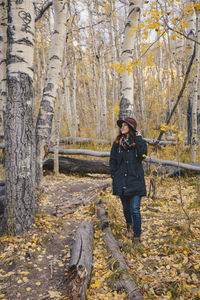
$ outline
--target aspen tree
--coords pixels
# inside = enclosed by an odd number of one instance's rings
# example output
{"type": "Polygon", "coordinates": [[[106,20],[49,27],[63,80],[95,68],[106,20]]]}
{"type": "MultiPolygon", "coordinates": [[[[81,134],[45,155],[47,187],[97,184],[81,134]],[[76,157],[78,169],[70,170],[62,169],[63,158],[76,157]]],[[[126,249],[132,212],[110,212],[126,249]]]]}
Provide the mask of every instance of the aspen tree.
{"type": "Polygon", "coordinates": [[[45,84],[41,103],[36,126],[36,182],[38,187],[40,188],[42,179],[42,169],[44,154],[44,148],[49,145],[52,127],[52,122],[54,115],[54,109],[57,96],[57,92],[60,76],[61,67],[64,50],[64,46],[66,39],[66,29],[67,9],[66,0],[56,0],[53,2],[54,8],[54,29],[52,37],[50,46],[48,64],[45,84]]]}
{"type": "Polygon", "coordinates": [[[93,79],[92,85],[93,95],[93,102],[97,103],[96,104],[96,136],[98,140],[100,137],[100,114],[100,107],[99,100],[100,100],[98,96],[99,96],[97,90],[97,85],[98,79],[97,81],[98,75],[97,77],[96,62],[96,54],[97,56],[95,37],[95,33],[93,23],[93,16],[92,9],[90,1],[87,1],[87,4],[89,16],[89,24],[91,33],[92,45],[92,50],[91,48],[92,56],[92,61],[93,79]]]}
{"type": "Polygon", "coordinates": [[[33,99],[33,67],[35,27],[34,16],[34,8],[33,1],[27,0],[16,1],[8,0],[8,19],[7,42],[7,93],[5,117],[5,157],[6,183],[5,206],[4,219],[6,231],[11,234],[17,235],[22,233],[28,231],[34,220],[34,213],[35,197],[34,193],[35,185],[35,147],[34,124],[33,99]]]}
{"type": "MultiPolygon", "coordinates": [[[[114,4],[115,0],[110,0],[110,31],[111,49],[111,62],[113,66],[116,62],[116,58],[117,58],[115,41],[114,28],[114,20],[113,22],[114,14],[114,4]]],[[[112,125],[111,136],[113,137],[115,134],[115,117],[114,112],[115,104],[117,104],[116,97],[116,88],[115,90],[116,84],[116,73],[113,67],[112,70],[112,76],[111,95],[111,111],[112,125]]]]}
{"type": "MultiPolygon", "coordinates": [[[[197,142],[198,137],[197,136],[197,111],[198,93],[199,73],[199,53],[200,55],[199,47],[198,43],[195,43],[196,50],[195,55],[194,65],[195,67],[193,83],[193,94],[192,113],[192,131],[191,150],[191,160],[193,163],[196,162],[197,142]]],[[[199,27],[200,23],[199,18],[200,20],[200,10],[196,9],[195,8],[196,20],[196,31],[195,38],[196,36],[196,41],[200,41],[200,29],[199,27]]]]}
{"type": "Polygon", "coordinates": [[[57,104],[58,104],[57,108],[57,112],[54,124],[55,124],[55,129],[54,136],[55,134],[54,147],[54,174],[57,176],[59,173],[59,154],[58,156],[59,148],[60,131],[61,117],[61,109],[63,102],[63,91],[61,86],[58,91],[58,99],[57,104]]]}
{"type": "Polygon", "coordinates": [[[68,3],[69,10],[70,14],[70,19],[71,37],[71,46],[73,59],[72,66],[72,98],[71,105],[72,109],[73,121],[71,125],[72,127],[72,135],[74,142],[77,134],[78,115],[77,110],[77,68],[76,63],[77,65],[76,50],[76,46],[75,48],[76,41],[74,35],[74,30],[73,17],[71,11],[70,4],[68,3]]]}
{"type": "MultiPolygon", "coordinates": [[[[188,94],[188,104],[187,117],[188,137],[188,144],[190,144],[191,146],[192,140],[192,128],[193,124],[192,120],[193,102],[194,97],[193,82],[192,76],[190,76],[190,78],[188,81],[188,90],[187,88],[188,94]]],[[[195,39],[195,30],[196,32],[195,23],[195,17],[194,10],[191,14],[191,12],[188,12],[186,17],[185,20],[186,21],[188,25],[186,29],[187,37],[190,38],[195,39]]],[[[186,50],[187,56],[186,54],[186,59],[189,60],[193,50],[194,44],[194,42],[189,39],[186,39],[186,50]]],[[[186,0],[185,3],[185,5],[190,5],[191,3],[191,1],[190,0],[186,0]]]]}
{"type": "MultiPolygon", "coordinates": [[[[140,64],[136,66],[137,73],[138,87],[139,91],[138,100],[139,103],[138,104],[139,108],[140,116],[139,116],[141,120],[140,122],[141,122],[140,125],[142,125],[141,123],[143,123],[144,119],[144,101],[145,97],[144,84],[143,72],[143,68],[142,64],[140,64]]],[[[136,55],[135,56],[137,61],[139,61],[141,58],[141,49],[140,45],[141,41],[140,38],[140,34],[138,34],[137,37],[137,41],[135,51],[136,55]]]]}
{"type": "MultiPolygon", "coordinates": [[[[64,66],[62,69],[62,74],[64,86],[63,88],[64,90],[63,94],[65,95],[63,97],[64,99],[63,103],[65,107],[65,117],[68,127],[69,135],[72,136],[72,115],[71,102],[70,87],[69,68],[68,70],[69,66],[67,64],[66,57],[67,53],[65,53],[64,58],[64,66]]],[[[68,48],[66,47],[65,47],[66,49],[68,48]]]]}
{"type": "Polygon", "coordinates": [[[101,72],[100,72],[102,80],[101,81],[101,86],[102,104],[102,113],[103,119],[102,117],[103,124],[102,133],[104,138],[105,137],[106,137],[108,133],[108,129],[107,114],[107,85],[106,78],[105,61],[105,42],[106,41],[102,40],[102,44],[100,48],[100,68],[101,72]]]}
{"type": "MultiPolygon", "coordinates": [[[[129,12],[127,20],[125,27],[125,32],[124,41],[122,49],[122,56],[121,58],[122,64],[126,66],[133,61],[133,53],[136,43],[136,32],[135,28],[139,28],[138,27],[140,16],[140,12],[143,4],[143,0],[130,1],[129,8],[129,12]]],[[[127,70],[121,74],[121,92],[120,109],[119,118],[123,119],[124,118],[129,116],[134,117],[135,113],[133,110],[134,103],[133,86],[133,77],[131,73],[131,76],[127,70]]]]}

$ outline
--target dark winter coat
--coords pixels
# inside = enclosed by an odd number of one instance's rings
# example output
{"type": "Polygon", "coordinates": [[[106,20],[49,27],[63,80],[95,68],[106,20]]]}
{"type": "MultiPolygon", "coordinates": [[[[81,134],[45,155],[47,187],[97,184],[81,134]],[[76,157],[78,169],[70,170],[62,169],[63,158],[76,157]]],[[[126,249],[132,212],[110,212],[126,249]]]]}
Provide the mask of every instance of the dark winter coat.
{"type": "Polygon", "coordinates": [[[147,153],[147,145],[144,139],[140,136],[136,136],[134,140],[137,145],[133,148],[125,150],[121,145],[114,142],[111,150],[110,157],[110,168],[111,176],[113,180],[113,194],[121,196],[122,195],[135,195],[142,196],[146,195],[146,187],[144,177],[144,173],[142,165],[142,161],[147,153]]]}

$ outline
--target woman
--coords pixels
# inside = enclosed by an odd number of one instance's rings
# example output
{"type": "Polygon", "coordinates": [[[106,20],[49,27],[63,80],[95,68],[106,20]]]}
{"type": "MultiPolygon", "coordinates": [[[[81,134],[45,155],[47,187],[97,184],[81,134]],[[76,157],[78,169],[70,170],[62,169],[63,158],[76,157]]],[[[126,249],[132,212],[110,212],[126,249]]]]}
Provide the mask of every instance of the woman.
{"type": "Polygon", "coordinates": [[[146,195],[146,189],[144,177],[144,173],[142,165],[142,161],[147,154],[147,144],[142,138],[140,133],[136,131],[137,125],[136,121],[132,118],[128,117],[123,120],[118,120],[117,124],[120,128],[120,133],[113,144],[110,155],[110,170],[113,181],[113,194],[120,196],[123,207],[123,211],[127,226],[127,236],[132,237],[134,232],[133,242],[137,244],[141,242],[140,238],[141,234],[141,218],[140,207],[141,197],[146,195]]]}

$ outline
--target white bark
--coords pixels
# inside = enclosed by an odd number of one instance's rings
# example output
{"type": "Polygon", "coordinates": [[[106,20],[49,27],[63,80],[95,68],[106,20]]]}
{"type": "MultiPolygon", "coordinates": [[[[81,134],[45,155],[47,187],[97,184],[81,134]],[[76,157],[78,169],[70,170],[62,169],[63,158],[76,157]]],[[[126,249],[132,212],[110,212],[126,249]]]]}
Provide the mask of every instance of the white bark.
{"type": "MultiPolygon", "coordinates": [[[[188,126],[188,143],[191,144],[192,144],[192,135],[193,127],[192,129],[193,123],[192,119],[193,111],[193,103],[194,95],[193,80],[193,76],[190,76],[190,78],[188,82],[188,90],[187,88],[188,94],[188,120],[187,118],[188,126]]],[[[193,38],[191,39],[195,40],[195,34],[196,30],[195,23],[195,15],[194,11],[189,13],[188,14],[186,20],[187,24],[188,22],[188,28],[187,26],[186,31],[188,38],[193,38]]],[[[192,54],[194,45],[194,42],[188,39],[186,39],[186,49],[187,53],[186,58],[187,62],[189,60],[192,54]]],[[[190,5],[191,3],[191,1],[190,0],[186,0],[185,3],[186,5],[190,5]]]]}
{"type": "MultiPolygon", "coordinates": [[[[196,49],[195,58],[194,60],[195,70],[193,82],[193,94],[192,113],[192,132],[191,151],[191,160],[193,163],[196,162],[197,150],[197,138],[198,140],[197,133],[197,109],[198,93],[199,73],[199,55],[200,51],[199,50],[199,46],[197,42],[196,45],[196,49]]],[[[199,22],[200,16],[200,11],[196,9],[195,8],[196,16],[196,41],[200,41],[200,27],[199,29],[200,20],[199,22]]]]}
{"type": "Polygon", "coordinates": [[[53,33],[49,52],[49,56],[47,72],[44,90],[37,121],[36,130],[36,152],[37,156],[36,181],[39,188],[42,180],[42,166],[44,154],[44,147],[49,144],[51,134],[52,126],[52,122],[54,115],[54,109],[57,95],[57,91],[60,77],[61,65],[63,60],[63,56],[64,46],[66,39],[66,29],[67,9],[66,0],[56,0],[53,2],[54,8],[55,17],[54,24],[54,29],[53,33]]]}
{"type": "Polygon", "coordinates": [[[60,88],[58,92],[58,102],[57,113],[55,121],[55,136],[54,153],[54,174],[57,176],[59,173],[59,158],[58,154],[59,150],[59,138],[60,132],[61,114],[61,109],[63,102],[63,90],[62,92],[60,88]]]}
{"type": "MultiPolygon", "coordinates": [[[[114,68],[112,66],[112,77],[111,96],[111,112],[112,124],[112,128],[111,130],[112,138],[115,134],[115,113],[114,115],[115,104],[117,103],[116,98],[116,93],[115,95],[116,88],[115,90],[116,84],[116,73],[114,68]]],[[[116,54],[115,38],[114,31],[114,24],[113,20],[114,16],[114,5],[113,0],[111,0],[110,3],[111,7],[110,26],[110,30],[111,48],[111,63],[113,66],[116,62],[117,55],[116,54]]]]}
{"type": "Polygon", "coordinates": [[[77,93],[77,75],[76,58],[76,50],[74,46],[74,42],[75,42],[73,34],[73,24],[71,24],[72,26],[72,48],[73,56],[72,77],[72,112],[73,116],[72,129],[72,135],[74,139],[76,138],[77,130],[78,119],[77,110],[77,105],[76,101],[77,93]]]}
{"type": "Polygon", "coordinates": [[[106,42],[102,41],[102,47],[100,50],[100,64],[102,80],[101,86],[102,90],[102,104],[103,126],[102,131],[103,137],[107,137],[108,132],[107,115],[107,88],[106,77],[105,60],[105,43],[106,42]]]}
{"type": "Polygon", "coordinates": [[[34,9],[33,2],[29,0],[17,1],[8,0],[8,20],[7,43],[7,96],[5,118],[5,159],[6,181],[5,213],[4,216],[7,231],[11,234],[20,234],[27,231],[34,221],[34,209],[35,199],[34,194],[35,184],[35,146],[34,123],[33,100],[33,67],[35,27],[34,16],[34,9]]]}
{"type": "Polygon", "coordinates": [[[87,2],[89,17],[89,24],[91,32],[92,46],[92,63],[93,77],[92,81],[93,81],[92,87],[93,93],[93,102],[95,102],[96,106],[96,137],[99,138],[100,138],[100,110],[99,99],[97,89],[97,84],[98,80],[97,80],[96,61],[96,55],[97,53],[96,48],[95,33],[93,23],[93,17],[91,5],[90,1],[87,2]]]}
{"type": "MultiPolygon", "coordinates": [[[[138,81],[139,95],[138,99],[139,101],[139,113],[140,111],[139,120],[140,120],[139,125],[145,124],[144,123],[144,101],[145,97],[144,92],[144,84],[143,71],[143,67],[142,65],[138,65],[136,66],[137,70],[138,81]]],[[[140,38],[138,34],[137,39],[136,56],[136,58],[137,60],[141,59],[140,42],[140,38]]]]}
{"type": "MultiPolygon", "coordinates": [[[[64,62],[65,66],[64,70],[63,68],[63,73],[64,91],[64,103],[66,110],[65,108],[66,114],[65,112],[65,117],[68,127],[69,135],[72,136],[72,111],[70,103],[71,102],[70,87],[69,72],[68,67],[66,63],[67,62],[64,62]]],[[[65,61],[65,59],[63,60],[65,61]]]]}
{"type": "MultiPolygon", "coordinates": [[[[132,27],[137,28],[139,23],[140,16],[140,12],[143,4],[143,0],[136,0],[134,1],[130,0],[129,11],[127,22],[125,28],[125,34],[123,46],[122,51],[121,63],[127,67],[133,60],[133,55],[136,44],[136,35],[137,33],[135,29],[131,29],[132,27]]],[[[121,74],[121,93],[120,110],[119,117],[122,119],[129,116],[134,117],[135,113],[133,110],[134,103],[133,86],[133,79],[132,72],[130,75],[127,70],[121,74]]]]}

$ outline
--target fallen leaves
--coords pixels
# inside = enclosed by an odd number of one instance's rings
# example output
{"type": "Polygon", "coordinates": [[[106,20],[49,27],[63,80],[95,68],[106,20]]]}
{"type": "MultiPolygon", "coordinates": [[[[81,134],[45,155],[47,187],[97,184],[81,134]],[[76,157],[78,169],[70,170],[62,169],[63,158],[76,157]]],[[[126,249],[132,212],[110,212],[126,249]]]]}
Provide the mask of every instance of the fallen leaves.
{"type": "MultiPolygon", "coordinates": [[[[122,251],[129,265],[132,270],[137,283],[140,287],[144,295],[144,299],[170,299],[198,299],[198,295],[199,269],[200,255],[199,257],[200,244],[196,242],[200,236],[200,232],[198,228],[193,228],[193,235],[190,234],[186,219],[181,206],[181,202],[176,199],[180,198],[173,195],[179,195],[177,183],[175,179],[168,179],[158,186],[158,194],[160,198],[154,200],[143,198],[142,205],[143,233],[142,237],[143,241],[142,245],[137,247],[133,247],[132,243],[125,237],[124,233],[126,227],[121,206],[120,200],[109,192],[105,193],[103,199],[109,214],[109,218],[113,232],[117,240],[121,231],[121,243],[123,244],[122,251]],[[156,213],[153,210],[149,211],[147,207],[153,207],[160,208],[156,213]],[[174,201],[168,201],[173,197],[174,201]]],[[[188,182],[182,179],[181,182],[184,206],[191,218],[196,223],[199,219],[199,209],[193,208],[196,193],[194,186],[188,186],[188,182]]]]}

